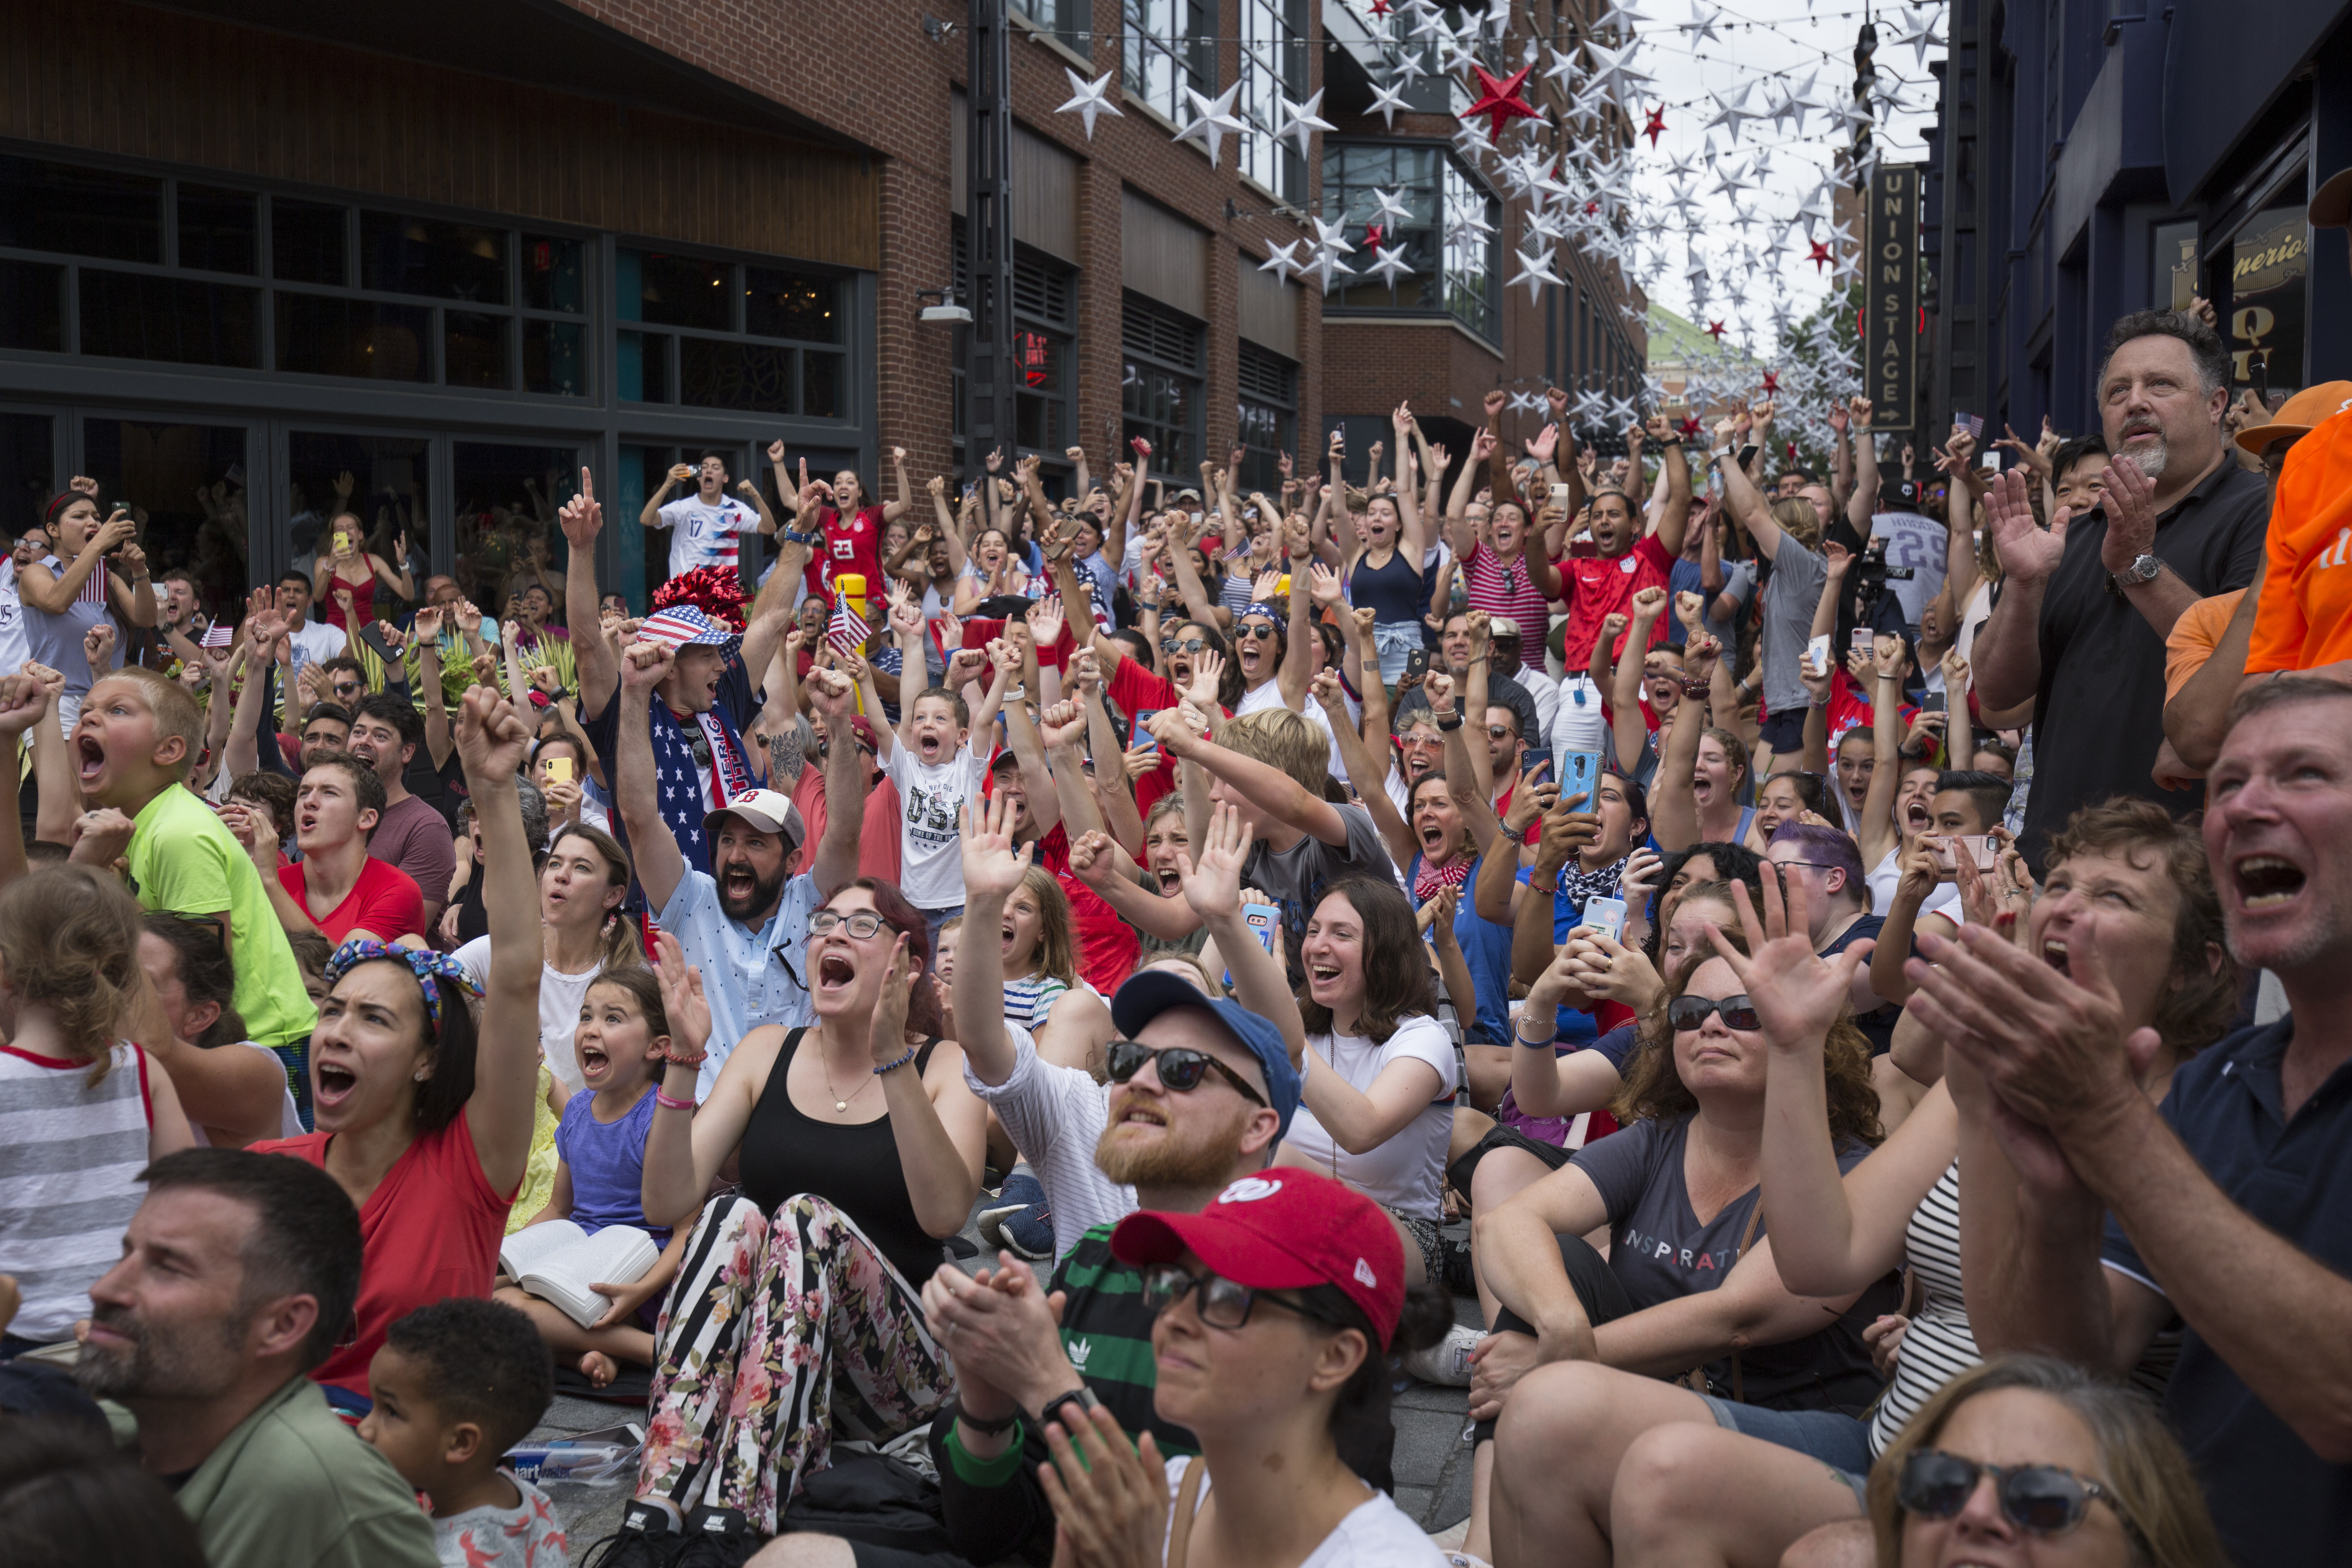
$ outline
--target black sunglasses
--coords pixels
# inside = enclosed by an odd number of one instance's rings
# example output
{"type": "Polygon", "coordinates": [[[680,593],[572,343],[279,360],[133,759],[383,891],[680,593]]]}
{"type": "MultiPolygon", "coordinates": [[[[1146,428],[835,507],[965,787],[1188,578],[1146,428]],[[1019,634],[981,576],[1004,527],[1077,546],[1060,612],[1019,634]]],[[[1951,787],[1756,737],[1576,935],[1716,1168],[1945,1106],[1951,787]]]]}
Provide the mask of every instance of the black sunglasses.
{"type": "Polygon", "coordinates": [[[1163,653],[1171,654],[1180,652],[1197,653],[1204,650],[1209,646],[1204,638],[1196,637],[1181,640],[1171,637],[1160,639],[1160,647],[1163,653]]]}
{"type": "Polygon", "coordinates": [[[1916,1450],[1906,1458],[1896,1485],[1896,1501],[1905,1511],[1937,1521],[1954,1518],[1966,1507],[1982,1475],[1992,1476],[2001,1513],[2013,1526],[2037,1536],[2058,1536],[2073,1530],[2084,1521],[2094,1500],[2106,1502],[2131,1531],[2133,1525],[2108,1488],[2060,1467],[2045,1465],[2000,1466],[1986,1464],[1940,1450],[1916,1450]]]}
{"type": "Polygon", "coordinates": [[[1255,1305],[1263,1301],[1317,1321],[1330,1321],[1307,1306],[1268,1295],[1211,1272],[1196,1275],[1180,1264],[1151,1265],[1142,1269],[1142,1300],[1156,1317],[1197,1289],[1196,1310],[1203,1324],[1231,1331],[1244,1327],[1255,1305]]]}
{"type": "Polygon", "coordinates": [[[1748,996],[1743,994],[1715,999],[1688,995],[1675,998],[1667,1006],[1667,1017],[1672,1026],[1678,1031],[1693,1031],[1701,1027],[1708,1016],[1719,1013],[1727,1027],[1737,1032],[1755,1032],[1761,1028],[1760,1019],[1748,996]]]}
{"type": "Polygon", "coordinates": [[[706,734],[698,724],[690,741],[689,749],[694,761],[698,765],[706,766],[711,763],[712,752],[706,734]]]}
{"type": "Polygon", "coordinates": [[[1112,1081],[1124,1084],[1132,1079],[1148,1059],[1154,1061],[1160,1084],[1171,1091],[1185,1092],[1199,1087],[1206,1071],[1214,1070],[1245,1098],[1261,1107],[1268,1104],[1264,1096],[1234,1069],[1212,1056],[1188,1047],[1154,1048],[1134,1040],[1114,1039],[1107,1048],[1107,1072],[1112,1081]]]}
{"type": "Polygon", "coordinates": [[[1269,621],[1253,621],[1244,623],[1236,628],[1236,637],[1240,638],[1263,639],[1273,639],[1280,635],[1279,628],[1269,621]]]}

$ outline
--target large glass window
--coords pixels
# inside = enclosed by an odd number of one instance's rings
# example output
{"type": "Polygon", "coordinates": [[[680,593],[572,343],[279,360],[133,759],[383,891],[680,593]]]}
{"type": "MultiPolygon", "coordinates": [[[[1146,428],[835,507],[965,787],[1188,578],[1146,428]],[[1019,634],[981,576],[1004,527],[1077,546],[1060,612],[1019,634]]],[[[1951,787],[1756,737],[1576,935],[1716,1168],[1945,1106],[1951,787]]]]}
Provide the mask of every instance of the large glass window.
{"type": "Polygon", "coordinates": [[[1276,495],[1281,483],[1280,458],[1296,448],[1297,366],[1292,361],[1244,341],[1239,346],[1239,386],[1237,443],[1245,452],[1237,485],[1276,495]]]}
{"type": "Polygon", "coordinates": [[[1123,0],[1124,32],[1123,84],[1155,110],[1181,124],[1194,117],[1185,89],[1213,94],[1214,89],[1216,8],[1206,0],[1123,0]]]}
{"type": "Polygon", "coordinates": [[[1327,312],[1449,313],[1479,334],[1493,339],[1498,328],[1500,210],[1495,196],[1438,144],[1401,142],[1335,143],[1326,141],[1322,192],[1324,218],[1343,225],[1358,249],[1349,259],[1360,275],[1338,280],[1325,306],[1327,312]],[[1399,252],[1413,272],[1393,285],[1362,275],[1375,259],[1362,239],[1381,213],[1375,192],[1397,195],[1411,216],[1383,226],[1382,247],[1399,252]],[[1459,225],[1465,214],[1485,219],[1486,233],[1459,225]]]}
{"type": "MultiPolygon", "coordinates": [[[[1076,388],[1076,348],[1077,274],[1056,259],[1027,247],[1016,247],[1013,292],[1014,366],[1018,378],[1015,408],[1017,452],[1039,454],[1044,459],[1042,473],[1050,495],[1072,472],[1064,453],[1077,439],[1071,402],[1076,388]]],[[[969,330],[955,328],[952,349],[953,438],[960,447],[964,432],[969,330]]],[[[955,288],[958,298],[971,297],[967,242],[963,219],[953,219],[955,288]]]]}
{"type": "Polygon", "coordinates": [[[1205,327],[1195,320],[1130,291],[1123,296],[1123,443],[1139,436],[1152,443],[1152,471],[1166,476],[1195,475],[1201,458],[1204,409],[1205,327]]]}
{"type": "Polygon", "coordinates": [[[1091,56],[1091,6],[1087,0],[1009,0],[1010,8],[1048,32],[1055,34],[1059,41],[1082,56],[1091,56]]]}
{"type": "Polygon", "coordinates": [[[1307,95],[1307,0],[1240,0],[1242,30],[1240,48],[1241,90],[1237,101],[1240,116],[1255,129],[1238,140],[1237,155],[1242,173],[1286,201],[1304,202],[1307,193],[1306,167],[1294,141],[1276,141],[1275,133],[1282,124],[1280,97],[1303,100],[1307,95]]]}
{"type": "Polygon", "coordinates": [[[2239,232],[2232,247],[2232,279],[2229,335],[2233,356],[2234,391],[2252,390],[2263,395],[2292,394],[2305,386],[2304,353],[2311,230],[2303,204],[2268,208],[2254,215],[2239,232]]]}
{"type": "Polygon", "coordinates": [[[849,398],[844,283],[835,277],[672,253],[626,249],[617,253],[616,314],[625,326],[619,334],[616,371],[621,399],[838,419],[848,417],[849,398]]]}

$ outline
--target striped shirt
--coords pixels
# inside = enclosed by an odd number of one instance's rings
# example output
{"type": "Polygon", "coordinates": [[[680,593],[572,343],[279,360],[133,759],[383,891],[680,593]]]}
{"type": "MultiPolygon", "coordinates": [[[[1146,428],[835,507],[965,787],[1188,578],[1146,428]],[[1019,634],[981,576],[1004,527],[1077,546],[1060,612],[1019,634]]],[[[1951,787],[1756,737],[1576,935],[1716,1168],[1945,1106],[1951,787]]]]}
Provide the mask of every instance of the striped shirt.
{"type": "MultiPolygon", "coordinates": [[[[1969,1321],[1961,1282],[1958,1163],[1956,1158],[1914,1212],[1906,1235],[1906,1259],[1923,1285],[1923,1302],[1901,1342],[1895,1373],[1872,1417],[1870,1442],[1874,1456],[1881,1453],[1922,1405],[1950,1380],[1983,1360],[1969,1321]]],[[[2128,1376],[2132,1385],[2159,1400],[2180,1354],[2182,1333],[2177,1326],[2155,1336],[2128,1376]]]]}
{"type": "Polygon", "coordinates": [[[1548,634],[1549,625],[1547,595],[1530,574],[1525,554],[1507,563],[1483,541],[1465,562],[1467,604],[1471,608],[1486,612],[1491,616],[1508,616],[1516,621],[1529,646],[1548,634]]]}
{"type": "Polygon", "coordinates": [[[1042,1027],[1055,1003],[1071,988],[1067,984],[1050,974],[1032,979],[1005,982],[1004,988],[1004,1016],[1007,1021],[1034,1031],[1042,1027]]]}
{"type": "Polygon", "coordinates": [[[91,1310],[88,1290],[120,1258],[123,1234],[144,1196],[136,1177],[149,1162],[152,1112],[145,1053],[128,1042],[115,1044],[106,1077],[90,1084],[91,1063],[47,1058],[0,1045],[0,1272],[16,1278],[24,1303],[7,1331],[43,1343],[63,1340],[91,1310]]]}

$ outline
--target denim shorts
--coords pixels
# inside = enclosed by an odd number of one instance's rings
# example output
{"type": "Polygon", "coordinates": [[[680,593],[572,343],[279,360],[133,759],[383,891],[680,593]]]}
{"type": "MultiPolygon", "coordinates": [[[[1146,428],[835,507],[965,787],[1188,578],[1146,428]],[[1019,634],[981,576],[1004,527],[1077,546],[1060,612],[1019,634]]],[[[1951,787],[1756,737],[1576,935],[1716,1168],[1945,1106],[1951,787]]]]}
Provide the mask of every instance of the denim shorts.
{"type": "Polygon", "coordinates": [[[1719,1427],[1803,1454],[1830,1467],[1853,1489],[1858,1504],[1867,1515],[1866,1481],[1872,1462],[1867,1423],[1832,1410],[1780,1411],[1702,1394],[1719,1427]]]}

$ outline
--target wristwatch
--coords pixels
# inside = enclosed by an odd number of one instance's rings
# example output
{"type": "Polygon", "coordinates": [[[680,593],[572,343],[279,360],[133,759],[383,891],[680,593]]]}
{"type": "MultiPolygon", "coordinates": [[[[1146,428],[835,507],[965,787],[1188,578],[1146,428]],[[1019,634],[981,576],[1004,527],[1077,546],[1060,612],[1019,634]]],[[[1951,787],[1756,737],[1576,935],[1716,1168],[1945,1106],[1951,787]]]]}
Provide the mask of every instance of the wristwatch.
{"type": "MultiPolygon", "coordinates": [[[[1039,1427],[1057,1419],[1058,1414],[1066,1405],[1076,1405],[1082,1414],[1101,1408],[1101,1403],[1091,1388],[1083,1384],[1078,1387],[1057,1396],[1045,1404],[1039,1414],[1039,1427]]],[[[1064,1422],[1066,1430],[1086,1423],[1081,1422],[1064,1422]]]]}
{"type": "Polygon", "coordinates": [[[2146,584],[2154,580],[2165,568],[2166,563],[2158,557],[2151,553],[2141,553],[2126,569],[2110,574],[2111,580],[2119,589],[2146,584]]]}

